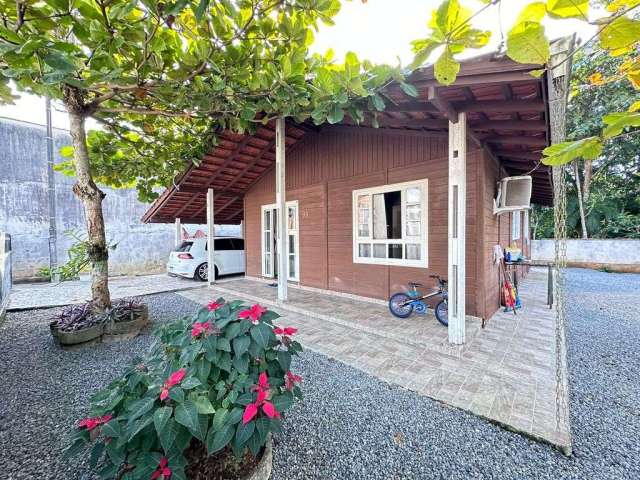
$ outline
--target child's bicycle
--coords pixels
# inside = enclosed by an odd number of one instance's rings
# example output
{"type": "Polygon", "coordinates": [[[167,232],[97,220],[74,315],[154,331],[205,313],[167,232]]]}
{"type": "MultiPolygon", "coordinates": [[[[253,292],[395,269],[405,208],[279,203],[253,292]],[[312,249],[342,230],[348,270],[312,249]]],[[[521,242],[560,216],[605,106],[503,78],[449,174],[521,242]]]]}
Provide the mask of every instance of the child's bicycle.
{"type": "Polygon", "coordinates": [[[409,288],[406,292],[396,293],[391,296],[389,300],[389,309],[394,316],[401,318],[408,318],[415,309],[416,313],[425,314],[429,306],[423,301],[436,296],[442,296],[442,299],[435,305],[434,312],[437,319],[443,326],[448,326],[448,304],[447,281],[442,279],[439,275],[431,275],[430,278],[438,279],[438,288],[429,294],[423,295],[418,291],[418,287],[425,287],[421,283],[411,282],[408,283],[409,288]]]}

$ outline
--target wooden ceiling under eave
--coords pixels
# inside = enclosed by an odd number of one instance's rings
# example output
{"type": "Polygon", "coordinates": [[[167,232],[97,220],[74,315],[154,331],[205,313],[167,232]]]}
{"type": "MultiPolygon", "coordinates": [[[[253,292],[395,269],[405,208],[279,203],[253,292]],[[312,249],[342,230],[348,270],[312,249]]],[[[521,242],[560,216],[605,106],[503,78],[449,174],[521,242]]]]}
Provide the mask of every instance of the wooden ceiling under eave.
{"type": "MultiPolygon", "coordinates": [[[[533,203],[552,205],[553,193],[550,168],[540,163],[542,150],[549,144],[548,106],[546,100],[546,77],[535,78],[529,73],[541,66],[517,64],[505,57],[497,57],[493,54],[464,61],[455,83],[443,88],[434,80],[432,67],[416,71],[407,81],[418,89],[418,97],[408,97],[397,84],[390,86],[386,92],[389,100],[386,111],[377,113],[379,128],[447,133],[449,120],[456,120],[459,112],[466,112],[470,138],[499,160],[507,175],[530,174],[533,178],[533,203]]],[[[243,217],[243,195],[275,165],[275,124],[271,122],[258,128],[254,134],[235,134],[227,131],[220,134],[218,144],[205,155],[199,165],[188,168],[154,203],[142,218],[144,222],[169,223],[180,217],[183,223],[206,223],[206,193],[208,188],[213,188],[215,193],[215,223],[238,223],[243,217]]],[[[321,132],[323,127],[286,122],[286,148],[290,150],[308,131],[321,132]]],[[[371,126],[370,116],[363,126],[371,126]]],[[[348,118],[343,123],[354,124],[348,118]]]]}

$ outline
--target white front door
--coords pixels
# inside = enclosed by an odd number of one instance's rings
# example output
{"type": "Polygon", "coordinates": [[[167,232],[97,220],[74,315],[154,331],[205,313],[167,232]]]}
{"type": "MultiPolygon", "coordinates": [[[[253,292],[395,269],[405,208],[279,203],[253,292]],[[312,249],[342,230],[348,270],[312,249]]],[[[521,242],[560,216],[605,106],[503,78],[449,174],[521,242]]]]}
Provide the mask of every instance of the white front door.
{"type": "MultiPolygon", "coordinates": [[[[278,258],[282,250],[277,242],[277,229],[278,211],[275,204],[262,206],[262,274],[266,277],[277,277],[278,273],[277,268],[278,262],[278,258]]],[[[299,281],[299,234],[298,201],[291,201],[286,203],[287,211],[287,230],[285,252],[283,252],[287,257],[287,276],[288,280],[299,281]]]]}

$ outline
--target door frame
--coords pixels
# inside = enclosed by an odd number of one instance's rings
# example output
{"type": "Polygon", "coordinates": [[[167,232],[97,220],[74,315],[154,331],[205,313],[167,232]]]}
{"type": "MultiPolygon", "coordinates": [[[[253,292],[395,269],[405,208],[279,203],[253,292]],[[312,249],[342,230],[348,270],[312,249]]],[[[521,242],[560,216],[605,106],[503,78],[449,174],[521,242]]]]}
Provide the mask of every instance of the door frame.
{"type": "MultiPolygon", "coordinates": [[[[261,271],[263,277],[272,278],[276,277],[275,272],[276,266],[275,243],[277,239],[273,233],[276,219],[274,213],[278,211],[276,203],[261,205],[261,253],[260,257],[261,261],[261,271]],[[265,216],[265,211],[271,211],[271,226],[270,231],[271,235],[270,266],[271,274],[265,273],[265,226],[264,222],[265,216]]],[[[298,200],[286,201],[286,208],[295,207],[295,221],[296,229],[292,231],[287,227],[285,246],[287,259],[287,276],[288,280],[298,282],[300,277],[300,261],[299,238],[300,234],[299,213],[299,204],[298,200]],[[291,277],[289,270],[289,238],[290,232],[293,232],[294,238],[296,277],[291,277]]],[[[282,254],[278,250],[277,255],[282,254]]]]}

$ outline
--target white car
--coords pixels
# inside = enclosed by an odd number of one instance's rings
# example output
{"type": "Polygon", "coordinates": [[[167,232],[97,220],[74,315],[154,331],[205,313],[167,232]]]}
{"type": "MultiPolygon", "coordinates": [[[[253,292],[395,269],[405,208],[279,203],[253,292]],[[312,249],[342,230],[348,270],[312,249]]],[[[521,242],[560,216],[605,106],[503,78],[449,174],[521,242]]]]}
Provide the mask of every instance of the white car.
{"type": "MultiPolygon", "coordinates": [[[[167,271],[169,275],[186,277],[204,281],[208,280],[208,238],[195,238],[184,241],[176,251],[171,252],[167,266],[167,271]]],[[[215,276],[232,274],[244,273],[245,267],[244,239],[236,237],[215,237],[215,276]]]]}

